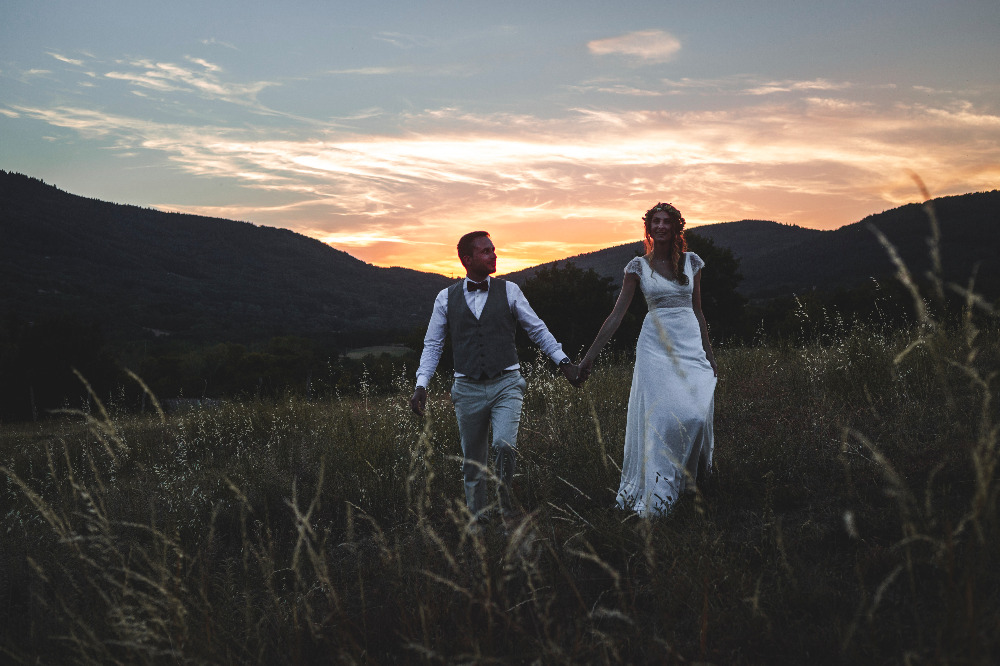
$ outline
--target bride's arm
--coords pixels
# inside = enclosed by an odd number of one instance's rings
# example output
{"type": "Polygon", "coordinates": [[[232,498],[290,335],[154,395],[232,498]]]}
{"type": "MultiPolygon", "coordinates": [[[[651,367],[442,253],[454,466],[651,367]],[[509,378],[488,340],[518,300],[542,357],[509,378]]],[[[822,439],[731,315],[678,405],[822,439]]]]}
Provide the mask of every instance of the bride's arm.
{"type": "Polygon", "coordinates": [[[692,298],[692,306],[700,326],[702,342],[707,357],[717,377],[718,371],[710,339],[707,324],[701,306],[701,289],[700,285],[701,269],[695,274],[692,298]]]}
{"type": "Polygon", "coordinates": [[[581,378],[585,378],[589,374],[594,362],[603,348],[618,329],[633,298],[638,281],[638,276],[634,273],[626,273],[623,279],[622,288],[614,307],[606,319],[592,344],[580,364],[581,378]]]}

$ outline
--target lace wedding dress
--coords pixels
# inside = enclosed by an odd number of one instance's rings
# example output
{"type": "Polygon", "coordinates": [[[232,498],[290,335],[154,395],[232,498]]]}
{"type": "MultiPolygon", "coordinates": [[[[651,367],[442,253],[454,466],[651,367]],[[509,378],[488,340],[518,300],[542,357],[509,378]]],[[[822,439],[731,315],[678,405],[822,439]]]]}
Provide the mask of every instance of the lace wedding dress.
{"type": "Polygon", "coordinates": [[[633,510],[642,515],[665,515],[686,487],[692,486],[700,474],[704,476],[711,471],[714,442],[713,431],[715,375],[703,348],[699,323],[692,308],[694,277],[705,263],[698,255],[688,252],[683,266],[689,284],[682,285],[654,271],[645,257],[635,257],[624,270],[639,276],[639,285],[650,307],[637,342],[636,359],[628,407],[621,483],[617,498],[619,506],[633,510]]]}

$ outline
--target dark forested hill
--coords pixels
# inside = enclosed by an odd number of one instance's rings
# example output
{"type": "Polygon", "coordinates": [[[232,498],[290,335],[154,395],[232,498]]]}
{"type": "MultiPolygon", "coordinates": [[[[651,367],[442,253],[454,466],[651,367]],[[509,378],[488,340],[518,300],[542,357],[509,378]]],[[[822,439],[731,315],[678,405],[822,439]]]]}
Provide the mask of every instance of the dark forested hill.
{"type": "MultiPolygon", "coordinates": [[[[747,220],[691,228],[690,233],[712,240],[717,247],[729,249],[740,262],[739,269],[744,278],[738,290],[749,298],[766,298],[819,289],[827,291],[858,286],[873,279],[883,280],[895,272],[886,252],[869,227],[876,227],[895,245],[912,272],[919,276],[929,269],[928,239],[931,228],[924,205],[909,204],[834,230],[822,231],[765,221],[747,220]]],[[[977,290],[993,299],[1000,297],[1000,191],[994,191],[939,198],[931,202],[939,222],[942,266],[945,278],[964,285],[978,264],[977,290]]],[[[632,257],[642,250],[642,243],[638,242],[568,258],[583,270],[592,268],[598,273],[620,281],[622,269],[632,257]]],[[[511,280],[522,282],[541,267],[534,267],[508,275],[511,280]]]]}
{"type": "Polygon", "coordinates": [[[30,321],[38,317],[76,315],[98,322],[111,337],[124,340],[164,334],[194,341],[225,340],[245,341],[262,340],[277,335],[358,335],[425,325],[434,293],[451,281],[439,275],[398,268],[377,268],[321,242],[290,231],[235,221],[164,212],[98,201],[69,194],[28,176],[0,171],[0,314],[30,321]]]}
{"type": "MultiPolygon", "coordinates": [[[[25,321],[54,316],[77,315],[99,323],[110,337],[124,341],[159,335],[194,341],[255,341],[280,335],[333,336],[343,339],[373,341],[381,333],[424,327],[434,293],[450,282],[444,276],[405,269],[374,267],[318,241],[286,230],[221,219],[170,213],[98,201],[72,195],[30,177],[0,171],[0,315],[25,321]]],[[[931,229],[923,206],[911,203],[835,230],[821,231],[764,221],[748,220],[695,227],[690,231],[730,251],[740,262],[741,294],[757,299],[808,291],[850,288],[894,273],[886,253],[870,230],[871,224],[885,233],[918,276],[929,267],[926,239],[931,229]]],[[[1000,191],[939,198],[932,202],[940,223],[942,264],[947,278],[964,284],[978,263],[977,290],[991,298],[1000,297],[1000,191]]],[[[580,268],[620,280],[622,268],[642,247],[636,242],[569,258],[580,268]]],[[[506,276],[522,283],[541,267],[535,267],[506,276]]]]}

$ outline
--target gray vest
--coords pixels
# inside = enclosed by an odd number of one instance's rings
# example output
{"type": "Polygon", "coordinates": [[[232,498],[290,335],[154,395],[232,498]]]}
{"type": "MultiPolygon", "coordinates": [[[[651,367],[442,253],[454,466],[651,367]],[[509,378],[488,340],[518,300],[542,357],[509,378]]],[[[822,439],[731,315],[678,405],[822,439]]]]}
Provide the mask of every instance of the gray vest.
{"type": "Polygon", "coordinates": [[[496,377],[504,369],[518,363],[515,342],[516,323],[507,300],[506,281],[494,278],[490,282],[487,299],[478,321],[467,304],[464,291],[465,279],[449,287],[447,313],[454,356],[455,371],[472,378],[496,377]]]}

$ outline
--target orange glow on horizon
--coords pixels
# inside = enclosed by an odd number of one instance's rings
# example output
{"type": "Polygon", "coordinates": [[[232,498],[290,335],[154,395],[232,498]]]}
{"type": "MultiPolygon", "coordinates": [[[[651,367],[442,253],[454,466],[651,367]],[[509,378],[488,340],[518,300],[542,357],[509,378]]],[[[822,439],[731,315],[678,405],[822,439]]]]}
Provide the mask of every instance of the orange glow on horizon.
{"type": "MultiPolygon", "coordinates": [[[[419,117],[408,135],[336,136],[326,140],[234,140],[218,134],[144,127],[146,145],[169,151],[181,140],[186,149],[173,157],[189,174],[239,179],[250,202],[224,206],[161,206],[170,210],[237,219],[298,231],[377,266],[398,266],[450,275],[462,270],[453,249],[460,235],[481,228],[493,234],[504,273],[641,239],[641,214],[657,201],[671,201],[682,211],[690,226],[755,218],[816,229],[835,229],[876,213],[921,199],[908,173],[920,173],[936,196],[995,189],[1000,168],[996,139],[1000,117],[961,106],[932,109],[918,105],[875,110],[869,105],[819,97],[817,88],[798,106],[763,104],[716,112],[604,111],[581,110],[570,121],[463,115],[444,110],[419,117]]],[[[31,113],[57,126],[84,128],[98,122],[131,128],[130,120],[62,110],[31,113]]]]}
{"type": "MultiPolygon", "coordinates": [[[[16,34],[21,48],[36,55],[32,67],[10,58],[0,73],[9,93],[0,106],[0,129],[18,139],[4,143],[7,166],[34,165],[68,191],[99,199],[289,229],[379,266],[398,266],[450,275],[462,271],[453,247],[463,232],[488,229],[499,249],[499,271],[508,272],[641,239],[640,214],[657,201],[670,201],[682,211],[690,226],[756,218],[817,229],[834,229],[921,198],[909,174],[918,173],[937,197],[1000,187],[1000,112],[993,40],[973,47],[969,34],[993,36],[979,19],[948,35],[960,42],[930,58],[929,44],[892,30],[884,36],[897,45],[883,50],[892,67],[871,67],[860,77],[854,66],[744,72],[751,41],[713,65],[713,76],[693,64],[719,34],[705,12],[704,32],[673,31],[673,11],[640,11],[648,27],[628,32],[608,31],[604,18],[587,29],[561,33],[558,48],[537,49],[530,30],[506,29],[480,34],[482,12],[472,9],[466,34],[447,45],[432,38],[385,31],[385,16],[370,14],[377,34],[351,29],[334,54],[326,27],[310,49],[316,62],[307,65],[298,47],[263,60],[231,44],[202,43],[206,50],[190,52],[190,34],[157,57],[126,51],[107,57],[16,34]],[[907,69],[905,51],[938,64],[935,73],[907,69]],[[500,53],[519,54],[499,68],[490,65],[500,53]],[[420,57],[402,57],[409,48],[419,48],[420,57]],[[479,37],[493,45],[480,52],[479,37]]],[[[771,56],[806,37],[783,30],[758,48],[771,56]]],[[[433,13],[413,23],[440,29],[433,13]]]]}
{"type": "MultiPolygon", "coordinates": [[[[572,216],[556,217],[552,211],[539,211],[532,215],[501,216],[472,212],[455,220],[445,220],[428,227],[415,236],[418,240],[397,234],[375,232],[330,234],[311,229],[298,230],[366,262],[381,267],[402,267],[456,277],[464,275],[464,270],[455,253],[455,245],[460,236],[470,231],[481,229],[489,231],[497,247],[499,275],[608,248],[642,241],[642,213],[658,199],[652,196],[628,215],[607,215],[606,221],[589,217],[595,211],[584,211],[572,216]]],[[[713,211],[693,208],[690,214],[683,209],[689,231],[716,223],[748,219],[760,219],[818,229],[834,229],[859,221],[867,216],[896,206],[884,206],[875,210],[865,210],[855,202],[832,202],[828,205],[796,211],[791,220],[760,212],[753,206],[742,216],[716,221],[703,219],[713,211]]],[[[680,199],[661,196],[659,200],[671,200],[679,207],[683,205],[680,199]]],[[[921,201],[918,195],[895,205],[921,201]]]]}

